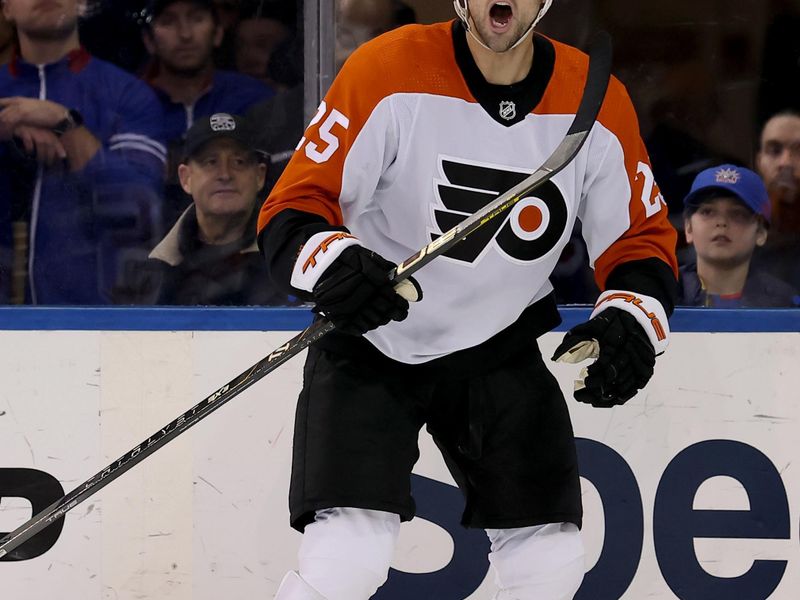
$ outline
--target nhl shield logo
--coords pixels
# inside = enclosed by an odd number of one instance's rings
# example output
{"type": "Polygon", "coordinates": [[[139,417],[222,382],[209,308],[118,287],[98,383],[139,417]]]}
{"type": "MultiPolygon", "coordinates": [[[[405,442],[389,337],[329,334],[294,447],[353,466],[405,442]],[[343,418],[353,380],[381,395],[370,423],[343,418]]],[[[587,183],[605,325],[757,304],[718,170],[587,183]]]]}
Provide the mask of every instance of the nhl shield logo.
{"type": "Polygon", "coordinates": [[[513,120],[516,116],[516,104],[512,101],[501,101],[500,104],[499,113],[500,117],[506,120],[513,120]]]}

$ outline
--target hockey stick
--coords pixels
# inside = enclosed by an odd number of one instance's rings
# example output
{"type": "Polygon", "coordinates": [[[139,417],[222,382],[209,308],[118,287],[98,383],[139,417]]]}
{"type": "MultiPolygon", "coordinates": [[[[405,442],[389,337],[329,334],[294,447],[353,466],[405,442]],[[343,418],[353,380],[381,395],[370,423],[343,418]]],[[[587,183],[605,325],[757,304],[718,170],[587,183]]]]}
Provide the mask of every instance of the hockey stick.
{"type": "MultiPolygon", "coordinates": [[[[247,370],[168,424],[73,490],[0,540],[0,559],[6,556],[17,559],[25,558],[24,553],[9,554],[15,549],[160,448],[334,329],[334,325],[324,319],[316,322],[247,370]]],[[[576,115],[565,137],[544,164],[523,181],[401,263],[389,274],[389,278],[398,284],[439,255],[447,251],[494,218],[505,213],[518,202],[561,170],[576,156],[586,139],[596,119],[605,96],[611,69],[611,43],[608,35],[602,31],[592,42],[588,77],[576,115]]]]}

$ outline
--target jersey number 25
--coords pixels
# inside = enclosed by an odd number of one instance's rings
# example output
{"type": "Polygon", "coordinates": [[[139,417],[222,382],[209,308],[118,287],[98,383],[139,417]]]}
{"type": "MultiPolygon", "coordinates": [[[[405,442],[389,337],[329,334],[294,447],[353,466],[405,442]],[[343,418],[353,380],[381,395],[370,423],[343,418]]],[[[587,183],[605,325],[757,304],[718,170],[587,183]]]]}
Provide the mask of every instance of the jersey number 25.
{"type": "MultiPolygon", "coordinates": [[[[326,119],[319,128],[319,138],[324,143],[324,147],[320,151],[320,145],[315,142],[306,140],[306,136],[302,137],[296,148],[298,151],[305,145],[305,153],[308,158],[319,164],[327,162],[340,146],[340,141],[332,131],[335,125],[341,125],[345,130],[349,127],[350,121],[346,116],[336,109],[331,109],[326,119]]],[[[328,111],[326,103],[324,100],[320,105],[315,115],[308,126],[310,128],[319,123],[328,111]]]]}

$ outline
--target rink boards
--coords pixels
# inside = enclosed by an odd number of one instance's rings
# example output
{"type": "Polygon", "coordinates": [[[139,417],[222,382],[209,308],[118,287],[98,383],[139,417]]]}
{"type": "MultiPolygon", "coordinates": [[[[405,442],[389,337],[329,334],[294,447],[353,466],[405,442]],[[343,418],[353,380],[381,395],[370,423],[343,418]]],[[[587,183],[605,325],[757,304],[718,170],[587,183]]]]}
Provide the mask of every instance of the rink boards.
{"type": "MultiPolygon", "coordinates": [[[[603,411],[569,402],[578,441],[584,496],[588,572],[578,598],[589,600],[758,598],[789,599],[800,597],[800,478],[797,465],[800,433],[800,315],[789,312],[678,311],[672,342],[647,390],[623,407],[603,411]]],[[[300,536],[288,527],[286,506],[294,403],[300,386],[302,358],[297,357],[69,513],[62,526],[48,529],[33,559],[0,563],[3,599],[34,600],[56,596],[67,599],[243,600],[271,598],[283,573],[293,567],[300,536]]],[[[10,531],[30,517],[32,503],[46,505],[72,489],[280,345],[308,321],[305,311],[12,311],[0,311],[0,531],[10,531]]],[[[421,435],[422,455],[412,481],[420,517],[405,525],[389,581],[376,597],[383,600],[490,600],[492,592],[483,532],[465,531],[458,524],[462,501],[431,440],[421,435]]],[[[568,394],[578,368],[552,364],[553,371],[568,394]]],[[[551,332],[541,340],[543,354],[548,357],[563,335],[551,332]]],[[[575,308],[565,312],[566,323],[578,322],[587,312],[575,308]]]]}

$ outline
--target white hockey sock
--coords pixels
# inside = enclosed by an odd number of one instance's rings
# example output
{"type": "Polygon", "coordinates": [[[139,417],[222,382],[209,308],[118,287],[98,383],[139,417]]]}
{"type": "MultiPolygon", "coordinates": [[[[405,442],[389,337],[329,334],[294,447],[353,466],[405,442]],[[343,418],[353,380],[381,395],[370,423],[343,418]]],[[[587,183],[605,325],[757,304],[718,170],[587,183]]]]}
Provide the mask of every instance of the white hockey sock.
{"type": "Polygon", "coordinates": [[[386,580],[400,528],[400,519],[398,515],[381,511],[350,508],[334,508],[317,511],[315,522],[306,527],[298,556],[300,577],[327,600],[368,600],[386,580]]]}
{"type": "Polygon", "coordinates": [[[493,600],[572,600],[579,588],[585,572],[583,544],[577,526],[570,523],[557,523],[523,528],[486,530],[491,542],[490,561],[495,571],[495,581],[499,589],[493,600]]]}

